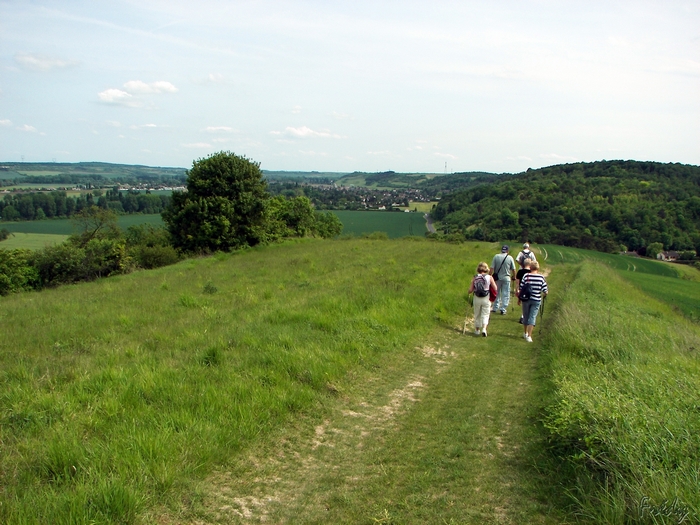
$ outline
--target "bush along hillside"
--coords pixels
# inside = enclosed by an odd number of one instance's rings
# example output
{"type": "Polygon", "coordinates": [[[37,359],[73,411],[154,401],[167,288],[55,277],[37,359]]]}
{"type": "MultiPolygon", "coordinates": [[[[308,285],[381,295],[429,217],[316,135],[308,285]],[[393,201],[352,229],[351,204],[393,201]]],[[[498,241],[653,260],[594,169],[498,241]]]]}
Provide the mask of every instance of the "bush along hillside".
{"type": "Polygon", "coordinates": [[[622,245],[633,251],[658,241],[665,249],[697,251],[700,247],[700,166],[631,161],[599,161],[601,162],[559,165],[533,170],[490,185],[484,185],[445,196],[433,214],[444,232],[470,239],[493,241],[501,239],[518,239],[607,251],[618,251],[622,245]]]}

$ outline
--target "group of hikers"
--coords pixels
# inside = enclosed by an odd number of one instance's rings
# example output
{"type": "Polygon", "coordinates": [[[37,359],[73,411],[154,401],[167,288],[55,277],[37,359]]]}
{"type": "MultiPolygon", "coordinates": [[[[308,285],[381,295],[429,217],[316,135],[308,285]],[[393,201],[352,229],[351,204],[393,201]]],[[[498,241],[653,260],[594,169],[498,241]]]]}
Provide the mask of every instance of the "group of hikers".
{"type": "Polygon", "coordinates": [[[491,312],[506,315],[510,301],[511,279],[515,280],[515,295],[522,310],[520,321],[523,326],[523,337],[528,342],[532,342],[532,334],[542,303],[548,292],[547,282],[539,272],[540,266],[527,241],[515,259],[509,253],[510,249],[509,245],[503,245],[500,253],[494,256],[490,268],[486,262],[480,262],[477,267],[477,273],[470,285],[469,293],[473,295],[474,321],[475,334],[486,337],[491,312]],[[521,267],[516,273],[515,261],[521,267]]]}

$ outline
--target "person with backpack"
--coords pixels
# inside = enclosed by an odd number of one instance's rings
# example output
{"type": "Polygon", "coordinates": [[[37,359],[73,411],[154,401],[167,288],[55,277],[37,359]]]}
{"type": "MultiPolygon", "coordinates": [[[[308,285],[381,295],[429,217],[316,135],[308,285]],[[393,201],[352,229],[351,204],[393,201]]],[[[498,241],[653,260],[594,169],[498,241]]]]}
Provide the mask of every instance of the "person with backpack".
{"type": "Polygon", "coordinates": [[[529,243],[525,242],[523,245],[523,249],[517,254],[516,260],[521,268],[522,270],[525,260],[536,261],[535,255],[530,249],[529,243]]]}
{"type": "MultiPolygon", "coordinates": [[[[529,259],[525,259],[521,268],[517,273],[515,279],[515,294],[518,299],[518,305],[523,304],[519,296],[520,294],[520,283],[522,279],[525,274],[530,273],[530,268],[531,260],[529,259]]],[[[521,316],[519,322],[520,324],[524,324],[524,317],[521,312],[521,316]]]]}
{"type": "Polygon", "coordinates": [[[542,301],[548,293],[548,288],[546,280],[539,272],[539,263],[536,261],[530,261],[530,272],[524,275],[520,282],[519,292],[518,297],[523,306],[524,332],[523,337],[528,342],[532,342],[532,333],[536,322],[536,318],[541,306],[542,301]]]}
{"type": "Polygon", "coordinates": [[[487,338],[487,328],[490,316],[491,294],[495,295],[498,291],[494,278],[489,273],[489,268],[487,262],[480,262],[477,267],[477,274],[473,279],[468,292],[473,294],[474,322],[475,330],[475,335],[481,335],[487,338]]]}
{"type": "Polygon", "coordinates": [[[498,295],[493,305],[492,312],[500,311],[502,315],[506,314],[510,299],[510,291],[511,279],[515,271],[515,264],[512,257],[509,254],[509,245],[503,245],[500,254],[496,254],[492,261],[491,274],[497,280],[498,295]]]}

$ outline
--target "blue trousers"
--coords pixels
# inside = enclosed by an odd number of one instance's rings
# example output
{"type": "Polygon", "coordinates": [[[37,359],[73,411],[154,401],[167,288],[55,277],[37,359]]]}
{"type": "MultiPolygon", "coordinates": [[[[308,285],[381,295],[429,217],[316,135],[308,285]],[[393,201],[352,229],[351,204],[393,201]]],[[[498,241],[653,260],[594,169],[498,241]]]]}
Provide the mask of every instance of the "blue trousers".
{"type": "Polygon", "coordinates": [[[496,282],[498,290],[498,294],[493,306],[493,311],[500,310],[506,310],[508,307],[510,299],[510,288],[511,282],[509,277],[507,280],[499,280],[496,282]]]}
{"type": "Polygon", "coordinates": [[[536,323],[536,319],[541,305],[541,301],[534,300],[530,299],[522,302],[523,312],[523,324],[528,325],[534,326],[536,323]]]}

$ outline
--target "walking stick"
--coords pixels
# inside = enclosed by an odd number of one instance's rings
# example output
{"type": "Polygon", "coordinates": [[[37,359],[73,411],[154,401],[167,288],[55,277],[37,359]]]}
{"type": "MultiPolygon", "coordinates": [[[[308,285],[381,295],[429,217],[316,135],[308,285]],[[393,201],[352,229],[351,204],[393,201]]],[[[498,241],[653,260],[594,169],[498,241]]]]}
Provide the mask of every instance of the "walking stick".
{"type": "MultiPolygon", "coordinates": [[[[469,317],[469,310],[465,315],[465,319],[464,321],[462,333],[465,334],[467,333],[467,321],[469,317]]],[[[473,307],[473,293],[469,293],[467,299],[469,305],[473,307]]]]}
{"type": "MultiPolygon", "coordinates": [[[[543,322],[544,316],[545,304],[547,295],[546,297],[546,294],[542,299],[540,308],[539,312],[539,316],[543,322]]],[[[542,329],[543,327],[541,323],[539,333],[541,334],[542,329]]]]}

